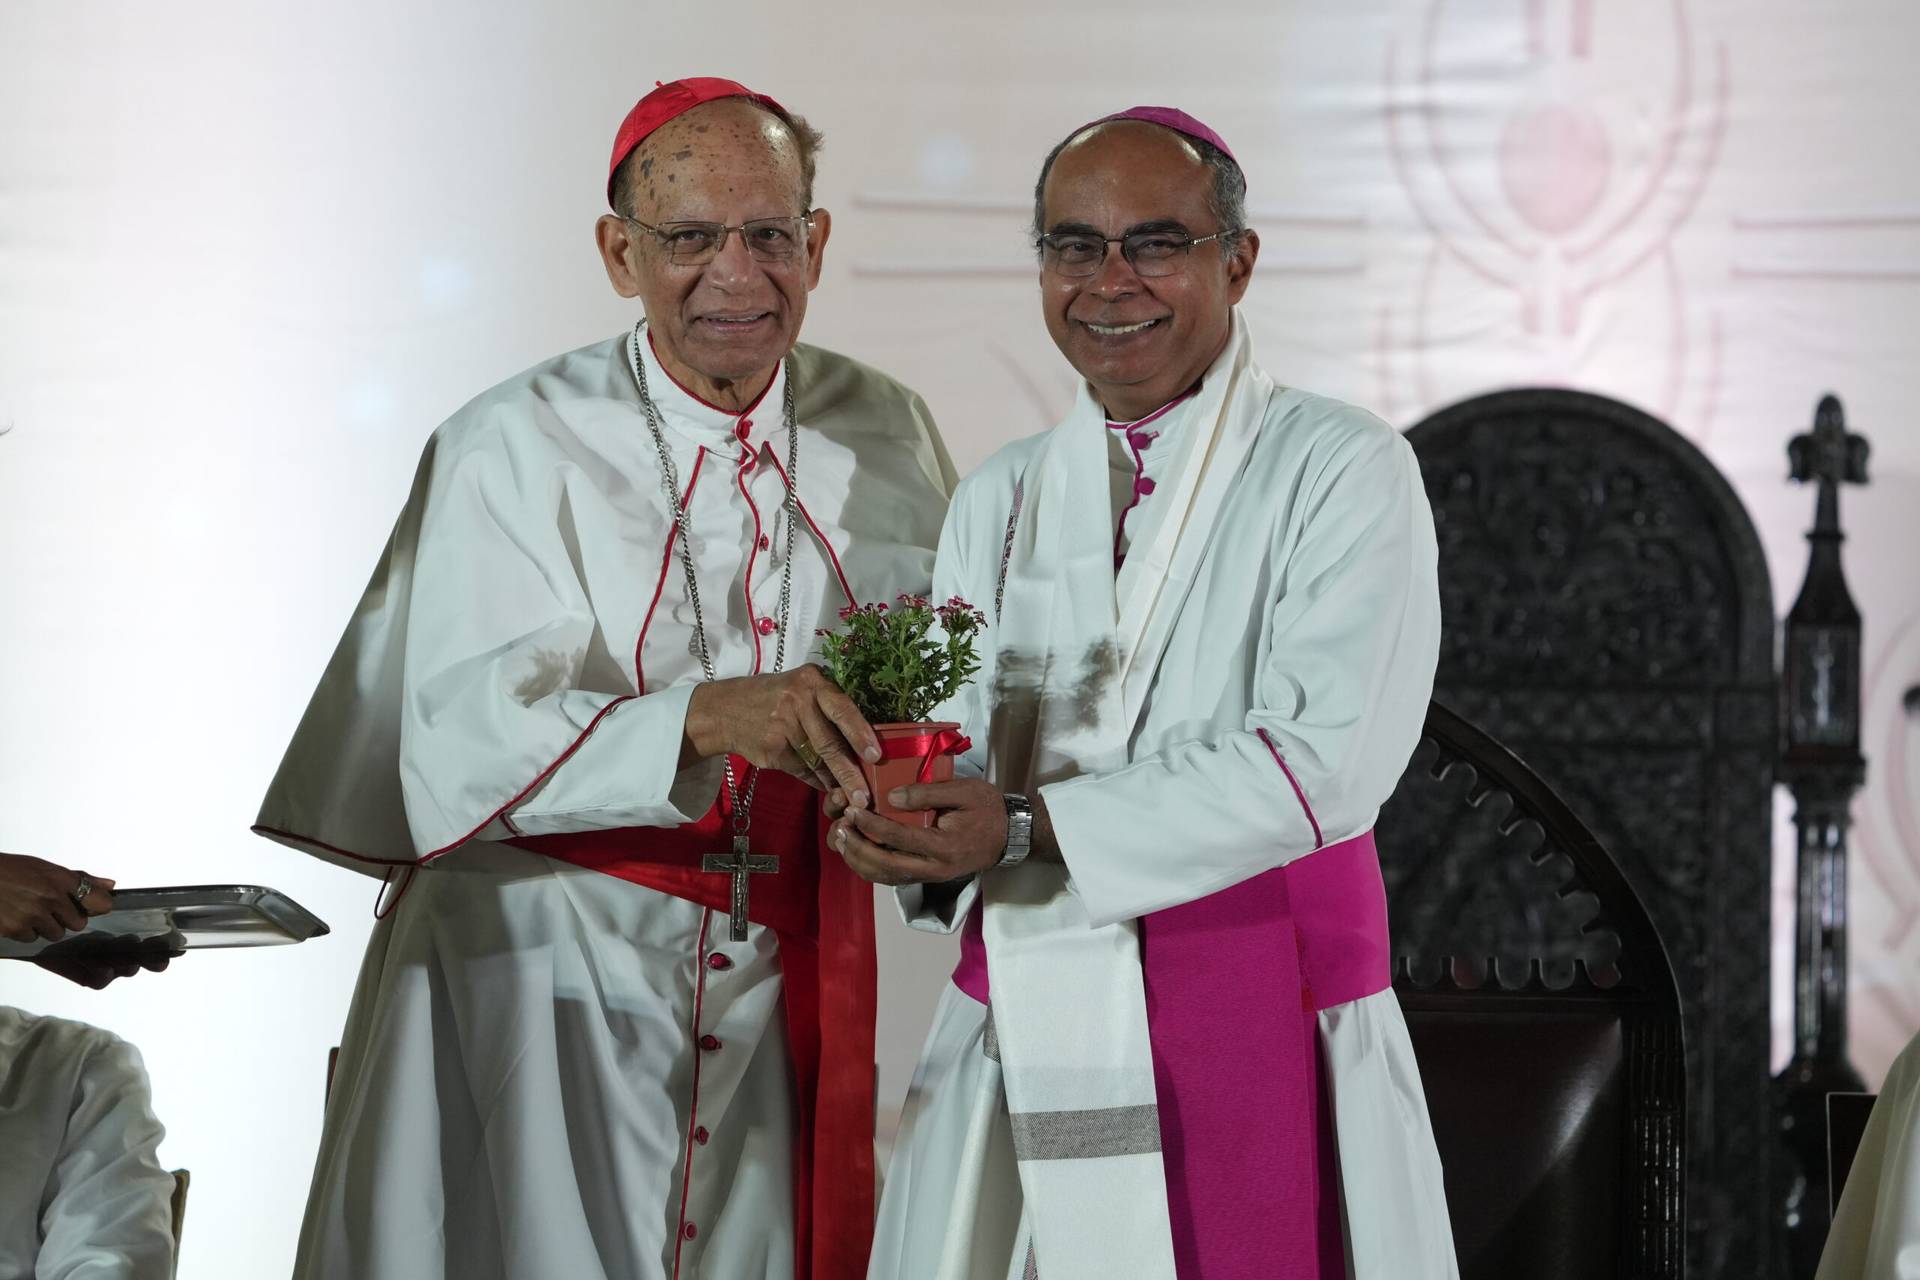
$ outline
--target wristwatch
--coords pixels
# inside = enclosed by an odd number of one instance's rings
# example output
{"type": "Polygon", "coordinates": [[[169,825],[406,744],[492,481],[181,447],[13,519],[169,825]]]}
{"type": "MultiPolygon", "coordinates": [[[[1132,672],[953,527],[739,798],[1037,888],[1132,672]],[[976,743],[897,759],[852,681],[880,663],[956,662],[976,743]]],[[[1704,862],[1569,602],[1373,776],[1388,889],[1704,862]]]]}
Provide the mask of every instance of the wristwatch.
{"type": "Polygon", "coordinates": [[[1008,825],[1007,843],[1002,859],[996,864],[996,868],[1010,868],[1020,865],[1030,855],[1033,817],[1031,804],[1026,796],[1015,793],[1003,793],[1008,825]]]}

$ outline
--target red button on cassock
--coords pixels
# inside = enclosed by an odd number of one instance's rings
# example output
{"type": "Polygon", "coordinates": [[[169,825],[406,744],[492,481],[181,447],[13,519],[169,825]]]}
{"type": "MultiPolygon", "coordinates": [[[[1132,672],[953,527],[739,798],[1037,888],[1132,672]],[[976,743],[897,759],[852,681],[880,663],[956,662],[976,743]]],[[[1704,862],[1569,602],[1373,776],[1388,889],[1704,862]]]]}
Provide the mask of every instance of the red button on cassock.
{"type": "Polygon", "coordinates": [[[1142,495],[1149,495],[1154,491],[1155,487],[1154,481],[1150,477],[1142,476],[1136,479],[1135,490],[1142,495]]]}
{"type": "Polygon", "coordinates": [[[763,551],[770,549],[771,544],[769,536],[762,534],[758,540],[758,548],[763,551]]]}
{"type": "Polygon", "coordinates": [[[762,617],[757,624],[759,632],[763,635],[770,635],[774,633],[777,625],[774,619],[767,617],[762,617]]]}
{"type": "Polygon", "coordinates": [[[1155,437],[1152,433],[1140,432],[1129,432],[1129,439],[1133,448],[1137,450],[1144,450],[1151,446],[1155,437]]]}
{"type": "Polygon", "coordinates": [[[695,1129],[692,1136],[697,1144],[706,1145],[709,1141],[710,1135],[708,1130],[703,1125],[695,1129]]]}
{"type": "Polygon", "coordinates": [[[726,955],[719,953],[711,953],[707,959],[708,967],[714,970],[729,970],[732,966],[732,962],[726,955]]]}
{"type": "Polygon", "coordinates": [[[705,1051],[717,1051],[721,1046],[721,1041],[715,1036],[709,1034],[702,1037],[699,1042],[700,1048],[705,1051]]]}
{"type": "Polygon", "coordinates": [[[737,437],[743,440],[747,439],[753,425],[751,419],[742,418],[738,423],[736,429],[736,433],[737,437]]]}
{"type": "Polygon", "coordinates": [[[683,1228],[683,1234],[686,1239],[691,1240],[695,1239],[698,1234],[697,1226],[691,1222],[687,1222],[683,1228]]]}

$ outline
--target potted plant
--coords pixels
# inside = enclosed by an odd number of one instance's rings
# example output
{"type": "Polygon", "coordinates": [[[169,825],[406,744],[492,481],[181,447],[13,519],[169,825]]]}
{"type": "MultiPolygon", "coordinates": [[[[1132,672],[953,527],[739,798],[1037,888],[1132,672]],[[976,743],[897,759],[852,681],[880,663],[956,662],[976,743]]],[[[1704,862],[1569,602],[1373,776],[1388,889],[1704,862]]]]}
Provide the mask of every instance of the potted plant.
{"type": "Polygon", "coordinates": [[[902,594],[894,607],[878,602],[842,609],[838,630],[820,630],[823,666],[833,680],[848,694],[879,737],[881,760],[863,764],[875,813],[909,825],[932,826],[935,816],[932,810],[901,811],[886,800],[893,788],[918,782],[947,781],[953,776],[953,757],[971,745],[954,722],[928,722],[926,715],[965,686],[980,668],[973,637],[985,624],[984,614],[957,596],[936,607],[923,597],[902,594]],[[931,635],[937,621],[941,633],[931,635]]]}

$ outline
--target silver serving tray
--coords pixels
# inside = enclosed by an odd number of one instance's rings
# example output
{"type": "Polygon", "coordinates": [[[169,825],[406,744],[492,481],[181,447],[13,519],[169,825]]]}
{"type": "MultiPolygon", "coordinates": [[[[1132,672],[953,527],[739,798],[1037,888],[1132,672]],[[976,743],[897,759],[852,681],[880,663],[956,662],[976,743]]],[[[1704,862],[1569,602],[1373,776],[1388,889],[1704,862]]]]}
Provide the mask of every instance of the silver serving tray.
{"type": "Polygon", "coordinates": [[[261,886],[226,885],[138,888],[115,890],[113,910],[90,919],[86,929],[53,942],[38,939],[23,943],[0,938],[0,958],[32,958],[54,947],[76,953],[97,947],[175,952],[185,949],[244,947],[293,944],[328,934],[329,926],[279,891],[261,886]]]}

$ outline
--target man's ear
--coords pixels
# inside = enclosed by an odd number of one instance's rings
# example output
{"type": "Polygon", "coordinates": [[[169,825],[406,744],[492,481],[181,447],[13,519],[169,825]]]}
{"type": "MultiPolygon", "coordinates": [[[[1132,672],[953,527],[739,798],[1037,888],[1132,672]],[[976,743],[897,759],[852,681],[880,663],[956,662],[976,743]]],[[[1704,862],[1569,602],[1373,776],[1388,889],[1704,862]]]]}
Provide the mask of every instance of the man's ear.
{"type": "Polygon", "coordinates": [[[1229,305],[1235,305],[1240,302],[1250,282],[1260,246],[1258,232],[1248,228],[1238,238],[1233,255],[1226,263],[1229,277],[1229,305]]]}
{"type": "Polygon", "coordinates": [[[807,245],[808,265],[808,286],[809,292],[816,287],[821,275],[825,249],[831,230],[831,214],[823,209],[814,209],[810,215],[811,227],[808,233],[807,245]]]}
{"type": "Polygon", "coordinates": [[[595,225],[595,239],[609,279],[617,294],[625,299],[639,296],[638,257],[641,246],[634,234],[634,227],[624,219],[612,214],[600,216],[595,225]]]}

